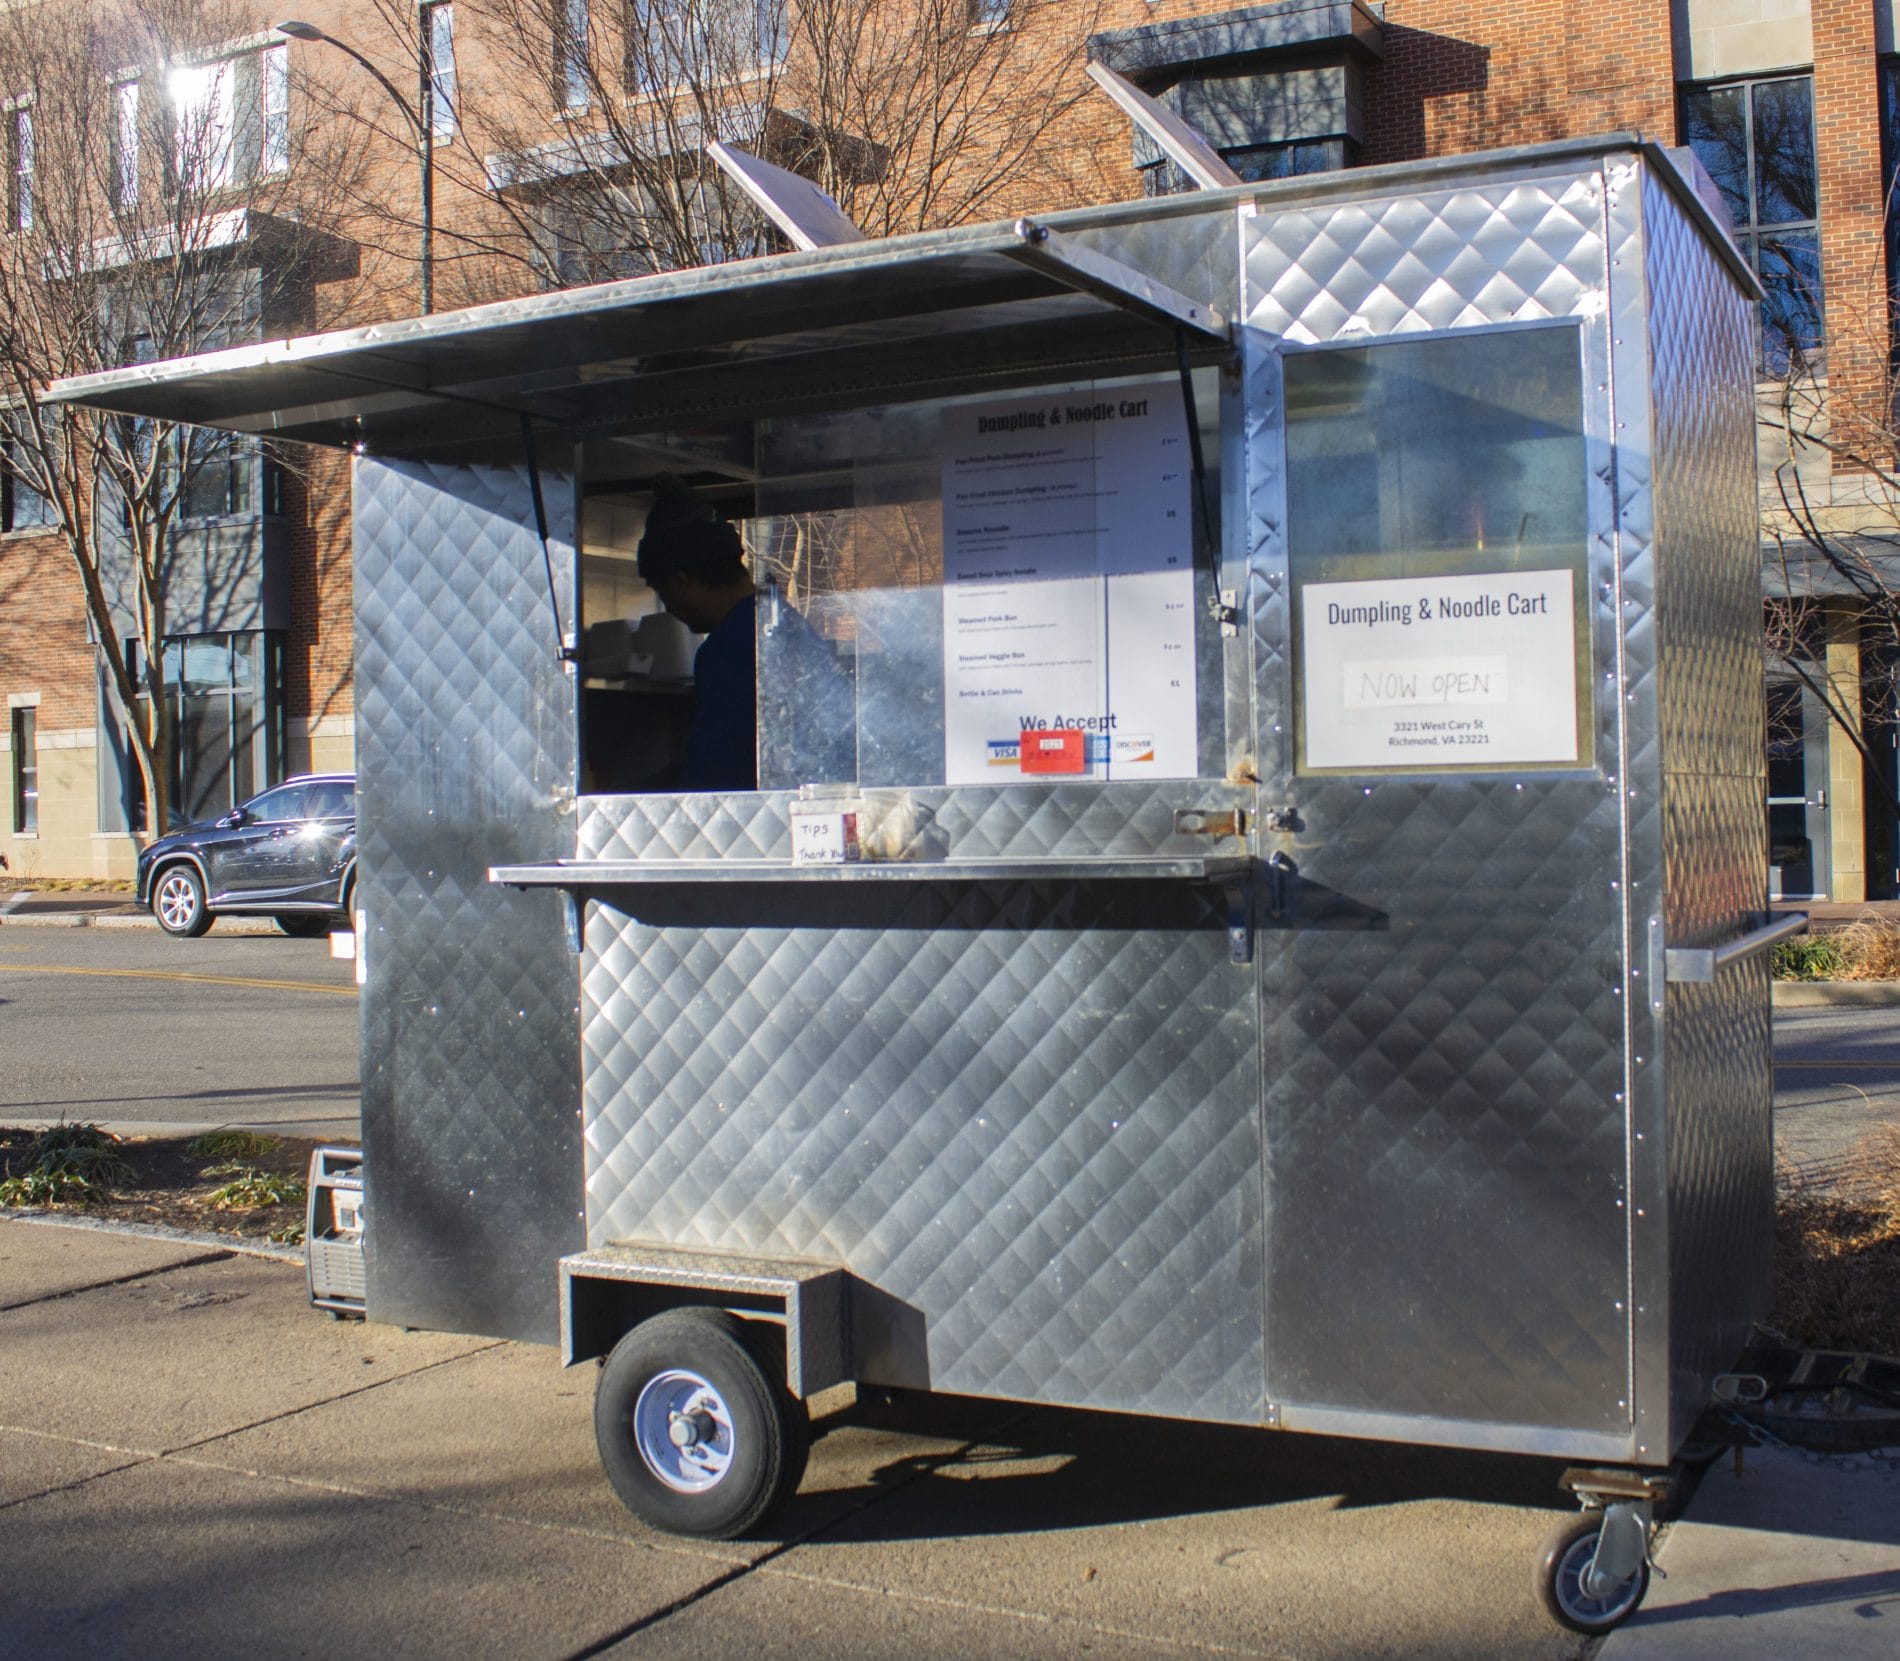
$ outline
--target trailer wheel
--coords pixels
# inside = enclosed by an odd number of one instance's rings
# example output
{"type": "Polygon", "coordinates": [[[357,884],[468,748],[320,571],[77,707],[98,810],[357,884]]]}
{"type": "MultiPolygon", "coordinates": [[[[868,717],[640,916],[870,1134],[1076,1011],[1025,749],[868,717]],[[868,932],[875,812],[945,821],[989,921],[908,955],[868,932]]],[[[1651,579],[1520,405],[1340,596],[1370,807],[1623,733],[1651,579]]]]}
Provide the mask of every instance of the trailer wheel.
{"type": "Polygon", "coordinates": [[[798,1478],[800,1439],[792,1434],[795,1407],[781,1383],[772,1377],[744,1337],[744,1323],[722,1311],[681,1308],[639,1324],[613,1349],[598,1378],[595,1408],[596,1439],[603,1467],[620,1500],[640,1519],[665,1532],[712,1539],[731,1539],[749,1531],[798,1478]]]}
{"type": "Polygon", "coordinates": [[[1544,1608],[1558,1624],[1585,1635],[1600,1635],[1614,1629],[1640,1605],[1648,1589],[1650,1577],[1648,1562],[1640,1562],[1635,1572],[1620,1584],[1606,1589],[1594,1584],[1593,1566],[1603,1522],[1601,1511],[1587,1511],[1568,1520],[1548,1538],[1538,1564],[1537,1591],[1544,1608]]]}

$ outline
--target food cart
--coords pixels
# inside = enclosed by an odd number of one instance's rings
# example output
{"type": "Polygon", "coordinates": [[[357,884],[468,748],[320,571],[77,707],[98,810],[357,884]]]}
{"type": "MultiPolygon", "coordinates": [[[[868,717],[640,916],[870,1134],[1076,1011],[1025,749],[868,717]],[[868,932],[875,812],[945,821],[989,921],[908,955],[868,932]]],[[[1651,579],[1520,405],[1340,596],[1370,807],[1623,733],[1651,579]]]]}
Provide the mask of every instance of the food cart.
{"type": "Polygon", "coordinates": [[[803,1468],[805,1397],[843,1381],[1568,1459],[1584,1510],[1539,1567],[1557,1617],[1599,1631],[1640,1600],[1657,1485],[1770,1297],[1772,1187],[1754,397],[1756,286],[1692,160],[1624,134],[809,249],[107,373],[56,386],[53,397],[353,452],[366,1305],[376,1320],[561,1343],[570,1363],[601,1357],[601,1457],[627,1503],[663,1527],[718,1536],[748,1529],[803,1468]],[[633,554],[663,478],[741,527],[757,584],[758,789],[689,793],[667,787],[691,718],[690,653],[659,615],[633,554]]]}

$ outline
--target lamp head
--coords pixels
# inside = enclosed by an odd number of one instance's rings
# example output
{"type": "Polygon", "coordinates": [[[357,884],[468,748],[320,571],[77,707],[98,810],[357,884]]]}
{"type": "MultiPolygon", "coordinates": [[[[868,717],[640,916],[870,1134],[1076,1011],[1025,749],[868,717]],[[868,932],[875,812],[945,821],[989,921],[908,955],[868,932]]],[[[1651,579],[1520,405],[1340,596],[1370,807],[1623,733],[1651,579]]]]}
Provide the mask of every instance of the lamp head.
{"type": "Polygon", "coordinates": [[[290,20],[275,24],[275,32],[286,37],[304,41],[321,41],[327,38],[322,30],[309,23],[296,20],[290,20]]]}

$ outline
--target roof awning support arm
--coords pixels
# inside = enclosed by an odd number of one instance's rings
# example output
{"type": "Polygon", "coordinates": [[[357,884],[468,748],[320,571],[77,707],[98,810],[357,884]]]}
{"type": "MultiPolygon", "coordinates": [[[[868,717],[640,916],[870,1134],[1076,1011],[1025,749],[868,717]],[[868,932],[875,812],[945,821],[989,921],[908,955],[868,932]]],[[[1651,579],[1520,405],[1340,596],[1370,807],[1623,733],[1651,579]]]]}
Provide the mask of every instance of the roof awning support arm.
{"type": "Polygon", "coordinates": [[[537,531],[541,547],[559,658],[565,663],[578,663],[580,654],[578,635],[565,628],[553,567],[548,523],[537,452],[530,416],[522,412],[520,419],[523,446],[537,531]]]}
{"type": "Polygon", "coordinates": [[[1014,225],[1019,244],[1005,251],[1010,257],[1080,292],[1088,293],[1124,311],[1145,316],[1168,327],[1223,341],[1230,337],[1227,319],[1212,305],[1192,299],[1109,256],[1098,253],[1062,233],[1028,219],[1019,219],[1014,225]]]}
{"type": "Polygon", "coordinates": [[[1201,546],[1206,550],[1209,570],[1217,573],[1218,557],[1215,542],[1215,520],[1208,497],[1204,452],[1192,377],[1188,337],[1185,329],[1176,328],[1175,343],[1195,490],[1194,509],[1198,517],[1201,546]]]}

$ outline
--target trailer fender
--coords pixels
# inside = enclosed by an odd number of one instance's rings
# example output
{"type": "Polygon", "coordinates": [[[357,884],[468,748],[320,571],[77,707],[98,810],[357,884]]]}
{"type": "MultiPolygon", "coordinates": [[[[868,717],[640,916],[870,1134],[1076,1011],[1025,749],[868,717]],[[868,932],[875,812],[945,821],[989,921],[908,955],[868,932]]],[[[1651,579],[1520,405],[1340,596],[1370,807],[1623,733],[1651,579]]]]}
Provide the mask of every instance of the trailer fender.
{"type": "Polygon", "coordinates": [[[798,1400],[854,1378],[851,1349],[851,1276],[837,1265],[615,1243],[562,1258],[559,1265],[562,1357],[567,1367],[606,1355],[635,1326],[669,1310],[695,1307],[721,1309],[750,1322],[783,1327],[786,1388],[798,1400]]]}

